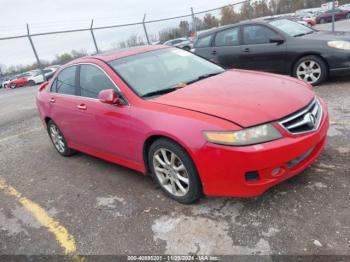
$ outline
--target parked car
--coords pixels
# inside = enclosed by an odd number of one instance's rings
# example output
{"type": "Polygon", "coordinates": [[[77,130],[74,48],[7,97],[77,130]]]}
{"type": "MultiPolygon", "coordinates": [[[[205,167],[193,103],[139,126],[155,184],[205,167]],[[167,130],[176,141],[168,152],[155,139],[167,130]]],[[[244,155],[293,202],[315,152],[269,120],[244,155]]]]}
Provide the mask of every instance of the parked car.
{"type": "MultiPolygon", "coordinates": [[[[316,23],[321,24],[332,22],[332,20],[333,8],[322,13],[316,17],[316,23]]],[[[335,8],[334,13],[335,21],[336,21],[343,19],[350,19],[350,10],[344,10],[339,8],[335,8]]]]}
{"type": "Polygon", "coordinates": [[[22,75],[17,75],[16,78],[11,80],[7,85],[8,88],[14,89],[14,88],[26,86],[28,83],[28,81],[26,77],[26,74],[20,74],[22,75]]]}
{"type": "Polygon", "coordinates": [[[341,6],[338,8],[345,10],[350,10],[350,4],[345,4],[341,6]]]}
{"type": "Polygon", "coordinates": [[[0,80],[0,88],[4,88],[4,83],[8,81],[9,79],[9,77],[2,77],[0,80]]]}
{"type": "Polygon", "coordinates": [[[190,51],[193,46],[193,44],[189,39],[185,38],[176,38],[178,39],[174,39],[164,42],[164,45],[172,46],[184,49],[190,51]]]}
{"type": "Polygon", "coordinates": [[[3,89],[4,88],[8,88],[9,87],[8,84],[13,80],[17,78],[14,76],[10,76],[12,77],[8,77],[7,80],[3,81],[2,84],[3,89]]]}
{"type": "MultiPolygon", "coordinates": [[[[36,85],[44,82],[45,81],[42,74],[40,70],[36,70],[29,78],[28,76],[28,84],[31,85],[36,85]]],[[[57,69],[55,68],[45,68],[43,70],[46,80],[53,76],[57,69]]]]}
{"type": "Polygon", "coordinates": [[[311,27],[315,26],[317,24],[316,21],[316,17],[311,13],[302,13],[299,15],[295,17],[297,17],[297,21],[301,21],[306,22],[307,25],[311,27]]]}
{"type": "Polygon", "coordinates": [[[194,45],[194,52],[199,55],[217,63],[226,68],[237,68],[264,71],[294,76],[313,85],[317,85],[324,81],[329,75],[343,74],[350,71],[350,33],[339,32],[335,33],[315,30],[286,19],[276,19],[278,20],[247,22],[218,28],[199,35],[197,40],[194,45]]]}
{"type": "Polygon", "coordinates": [[[77,150],[151,175],[168,196],[182,203],[190,203],[196,200],[203,194],[210,196],[231,196],[250,197],[260,195],[269,188],[301,172],[318,158],[325,144],[328,126],[328,112],[324,101],[315,95],[308,84],[290,77],[243,70],[227,70],[190,52],[171,47],[153,45],[77,59],[64,66],[56,73],[54,78],[40,87],[37,96],[38,111],[56,150],[63,156],[70,156],[77,150]]]}

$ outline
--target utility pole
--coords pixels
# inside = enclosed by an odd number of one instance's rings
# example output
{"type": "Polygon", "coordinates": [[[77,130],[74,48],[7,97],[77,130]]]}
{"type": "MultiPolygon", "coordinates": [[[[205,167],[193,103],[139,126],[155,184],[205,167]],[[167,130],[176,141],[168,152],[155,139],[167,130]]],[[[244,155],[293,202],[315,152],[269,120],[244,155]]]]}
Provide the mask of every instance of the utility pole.
{"type": "Polygon", "coordinates": [[[336,31],[335,30],[335,0],[333,0],[332,3],[332,32],[336,31]]]}
{"type": "Polygon", "coordinates": [[[196,21],[194,11],[192,6],[191,9],[192,23],[193,26],[192,27],[193,32],[194,32],[196,36],[197,34],[196,21]]]}
{"type": "Polygon", "coordinates": [[[143,21],[142,22],[146,38],[148,45],[150,45],[151,44],[149,38],[145,22],[146,18],[146,14],[144,14],[143,21]]]}
{"type": "Polygon", "coordinates": [[[94,44],[96,52],[97,55],[99,52],[99,51],[96,40],[94,34],[93,30],[93,26],[94,20],[92,19],[91,23],[90,30],[94,44]]]}
{"type": "Polygon", "coordinates": [[[29,28],[29,24],[27,22],[27,36],[31,45],[32,49],[36,59],[37,63],[38,66],[41,73],[43,77],[44,82],[46,81],[46,77],[42,68],[42,66],[39,58],[37,53],[33,42],[31,37],[29,28]]]}

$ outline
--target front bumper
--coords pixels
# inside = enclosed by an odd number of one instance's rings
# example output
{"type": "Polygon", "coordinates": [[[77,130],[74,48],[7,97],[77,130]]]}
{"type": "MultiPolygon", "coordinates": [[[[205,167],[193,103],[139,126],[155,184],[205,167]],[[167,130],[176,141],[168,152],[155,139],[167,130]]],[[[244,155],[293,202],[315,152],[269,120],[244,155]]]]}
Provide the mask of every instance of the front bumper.
{"type": "Polygon", "coordinates": [[[292,135],[281,129],[285,137],[281,139],[257,145],[241,147],[237,147],[225,146],[208,143],[200,150],[199,150],[195,161],[201,178],[204,194],[211,196],[224,196],[247,197],[257,196],[261,194],[271,187],[291,177],[296,175],[305,169],[319,157],[326,142],[326,137],[329,124],[329,117],[325,103],[321,102],[323,109],[323,116],[319,127],[315,132],[298,135],[292,135]],[[247,181],[246,174],[252,172],[257,172],[259,175],[259,179],[255,181],[247,181]]]}
{"type": "Polygon", "coordinates": [[[329,72],[330,76],[339,76],[346,75],[350,74],[350,52],[347,50],[331,49],[331,53],[330,51],[329,53],[324,55],[324,57],[326,60],[329,67],[329,72]]]}

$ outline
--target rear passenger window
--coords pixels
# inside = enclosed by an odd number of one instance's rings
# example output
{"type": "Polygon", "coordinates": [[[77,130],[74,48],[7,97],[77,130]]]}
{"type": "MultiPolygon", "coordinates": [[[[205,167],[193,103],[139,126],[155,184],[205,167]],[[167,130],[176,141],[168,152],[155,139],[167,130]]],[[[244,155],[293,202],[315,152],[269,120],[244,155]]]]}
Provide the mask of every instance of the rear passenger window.
{"type": "Polygon", "coordinates": [[[215,40],[215,46],[238,46],[239,44],[239,28],[237,27],[235,28],[234,28],[222,31],[217,33],[215,40]]]}
{"type": "Polygon", "coordinates": [[[76,70],[76,66],[71,66],[61,71],[55,80],[51,88],[51,91],[56,92],[62,94],[75,95],[75,82],[76,70]]]}
{"type": "Polygon", "coordinates": [[[93,98],[97,98],[100,91],[107,89],[113,89],[115,86],[102,70],[101,70],[95,66],[91,65],[81,65],[80,78],[80,90],[81,96],[86,97],[93,98]]]}
{"type": "Polygon", "coordinates": [[[209,47],[211,42],[212,36],[213,35],[210,35],[205,37],[199,38],[198,38],[195,44],[195,47],[209,47]]]}

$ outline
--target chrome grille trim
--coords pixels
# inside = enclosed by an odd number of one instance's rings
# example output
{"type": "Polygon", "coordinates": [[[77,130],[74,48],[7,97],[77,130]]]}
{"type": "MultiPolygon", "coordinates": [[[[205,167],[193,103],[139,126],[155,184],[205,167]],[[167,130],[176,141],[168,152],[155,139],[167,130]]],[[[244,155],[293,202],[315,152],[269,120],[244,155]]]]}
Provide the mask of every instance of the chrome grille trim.
{"type": "Polygon", "coordinates": [[[317,98],[314,98],[310,104],[306,108],[291,115],[278,122],[288,133],[293,134],[302,134],[312,132],[319,129],[320,124],[322,119],[323,113],[322,108],[317,98]]]}

